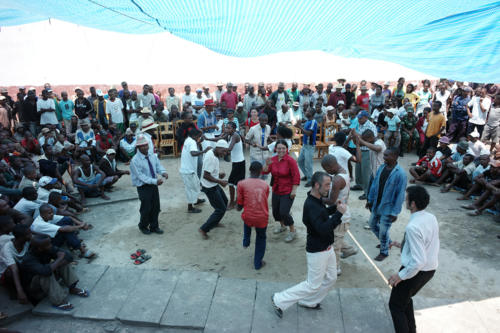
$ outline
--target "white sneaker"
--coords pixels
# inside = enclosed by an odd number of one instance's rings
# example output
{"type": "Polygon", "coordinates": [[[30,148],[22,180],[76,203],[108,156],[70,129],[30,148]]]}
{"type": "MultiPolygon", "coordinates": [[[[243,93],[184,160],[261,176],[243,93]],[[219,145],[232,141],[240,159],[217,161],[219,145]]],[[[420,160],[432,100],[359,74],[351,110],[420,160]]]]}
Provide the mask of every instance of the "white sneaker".
{"type": "Polygon", "coordinates": [[[274,234],[278,234],[282,232],[287,230],[287,228],[279,224],[274,228],[273,232],[274,234]]]}
{"type": "Polygon", "coordinates": [[[296,235],[296,233],[294,232],[289,232],[285,239],[283,240],[288,243],[289,242],[293,241],[295,239],[296,235]]]}
{"type": "Polygon", "coordinates": [[[364,229],[369,230],[371,229],[370,225],[366,225],[365,224],[364,229]]]}
{"type": "Polygon", "coordinates": [[[337,267],[337,276],[340,276],[342,273],[342,271],[340,267],[337,267]]]}

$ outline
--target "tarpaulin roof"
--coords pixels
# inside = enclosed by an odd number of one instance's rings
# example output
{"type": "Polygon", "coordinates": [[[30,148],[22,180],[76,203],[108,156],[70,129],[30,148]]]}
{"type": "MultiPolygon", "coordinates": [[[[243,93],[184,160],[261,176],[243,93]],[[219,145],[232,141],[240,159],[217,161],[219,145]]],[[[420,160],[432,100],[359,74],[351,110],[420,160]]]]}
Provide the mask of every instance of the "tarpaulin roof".
{"type": "MultiPolygon", "coordinates": [[[[94,28],[136,34],[154,33],[167,31],[177,36],[202,45],[221,54],[240,57],[250,57],[282,52],[305,50],[320,50],[342,56],[386,60],[436,76],[476,82],[498,82],[500,77],[500,2],[477,0],[442,0],[405,2],[389,0],[368,1],[360,0],[237,0],[56,0],[0,0],[0,26],[17,25],[53,18],[94,28]]],[[[306,59],[299,66],[311,66],[311,70],[321,70],[321,66],[335,66],[335,64],[309,64],[306,59]]]]}

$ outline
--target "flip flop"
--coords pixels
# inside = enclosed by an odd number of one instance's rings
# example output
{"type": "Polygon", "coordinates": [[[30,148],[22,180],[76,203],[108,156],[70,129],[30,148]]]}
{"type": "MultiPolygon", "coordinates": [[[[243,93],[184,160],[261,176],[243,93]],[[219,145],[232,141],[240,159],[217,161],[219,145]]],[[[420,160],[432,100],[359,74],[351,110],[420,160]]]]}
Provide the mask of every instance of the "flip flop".
{"type": "Polygon", "coordinates": [[[136,252],[131,254],[130,257],[133,261],[134,260],[141,256],[145,253],[146,253],[146,250],[144,249],[137,249],[136,252]]]}
{"type": "Polygon", "coordinates": [[[152,258],[150,255],[145,254],[140,256],[134,261],[135,266],[136,265],[139,265],[152,258]]]}
{"type": "Polygon", "coordinates": [[[79,291],[75,293],[70,293],[73,295],[79,296],[80,297],[85,297],[83,298],[89,297],[90,293],[89,291],[83,288],[77,288],[79,291]]]}
{"type": "Polygon", "coordinates": [[[54,308],[63,311],[69,311],[73,310],[74,307],[73,306],[71,303],[64,303],[66,304],[54,305],[53,306],[54,308]]]}
{"type": "Polygon", "coordinates": [[[482,211],[481,213],[479,210],[475,209],[474,211],[466,213],[468,214],[466,215],[473,216],[478,216],[482,215],[482,211]]]}

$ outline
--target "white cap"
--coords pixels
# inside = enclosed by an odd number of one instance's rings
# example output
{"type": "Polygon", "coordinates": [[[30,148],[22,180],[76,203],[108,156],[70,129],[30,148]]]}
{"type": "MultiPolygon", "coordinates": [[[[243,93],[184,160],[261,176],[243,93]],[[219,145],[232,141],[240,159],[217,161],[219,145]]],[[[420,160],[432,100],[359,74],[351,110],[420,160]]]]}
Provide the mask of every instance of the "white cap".
{"type": "Polygon", "coordinates": [[[116,151],[112,148],[111,148],[107,150],[106,153],[108,155],[112,154],[116,154],[116,151]]]}
{"type": "Polygon", "coordinates": [[[338,105],[342,105],[340,104],[345,105],[345,102],[343,100],[339,100],[337,104],[338,105]]]}
{"type": "Polygon", "coordinates": [[[41,187],[43,187],[49,184],[55,184],[57,182],[57,178],[53,178],[48,176],[44,176],[40,178],[39,182],[38,182],[41,187]]]}
{"type": "Polygon", "coordinates": [[[326,107],[326,111],[329,111],[334,110],[334,107],[330,105],[326,107]]]}
{"type": "Polygon", "coordinates": [[[243,107],[244,106],[242,102],[239,102],[237,105],[237,107],[243,107]]]}
{"type": "Polygon", "coordinates": [[[101,89],[97,89],[96,92],[97,96],[104,96],[104,95],[101,89]]]}
{"type": "Polygon", "coordinates": [[[227,149],[229,146],[228,142],[226,140],[222,139],[220,140],[218,140],[215,147],[218,148],[218,147],[227,149]]]}
{"type": "Polygon", "coordinates": [[[475,138],[479,138],[480,136],[479,131],[478,133],[477,128],[475,128],[473,132],[469,134],[470,136],[475,138]]]}

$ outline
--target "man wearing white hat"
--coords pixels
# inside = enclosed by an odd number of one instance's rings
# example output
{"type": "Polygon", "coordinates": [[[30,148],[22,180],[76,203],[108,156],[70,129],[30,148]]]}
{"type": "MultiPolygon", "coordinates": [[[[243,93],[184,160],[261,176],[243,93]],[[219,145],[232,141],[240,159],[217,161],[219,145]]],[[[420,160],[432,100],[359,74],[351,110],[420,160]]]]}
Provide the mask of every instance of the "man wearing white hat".
{"type": "Polygon", "coordinates": [[[146,118],[142,123],[142,128],[141,130],[148,143],[149,146],[149,150],[151,153],[155,153],[155,149],[153,141],[156,137],[156,129],[158,126],[158,124],[154,123],[154,120],[150,118],[146,118]]]}
{"type": "Polygon", "coordinates": [[[346,103],[346,98],[345,94],[342,93],[343,86],[341,84],[337,84],[339,85],[335,86],[335,92],[331,93],[328,99],[327,104],[327,105],[335,107],[338,105],[339,101],[344,101],[342,102],[346,103]]]}
{"type": "Polygon", "coordinates": [[[98,165],[100,170],[105,174],[106,178],[110,177],[112,178],[111,182],[107,183],[105,188],[108,189],[121,178],[124,174],[130,174],[130,172],[123,170],[119,170],[116,165],[116,151],[112,148],[106,150],[106,155],[100,160],[98,165]]]}
{"type": "Polygon", "coordinates": [[[158,224],[158,217],[160,210],[160,200],[158,186],[163,184],[163,180],[158,176],[160,175],[167,179],[168,175],[165,169],[161,164],[154,152],[150,150],[147,138],[143,134],[137,138],[137,152],[132,159],[130,166],[130,170],[132,185],[137,187],[138,195],[141,202],[140,211],[140,216],[139,228],[141,232],[147,235],[153,232],[159,234],[163,233],[158,224]]]}
{"type": "Polygon", "coordinates": [[[199,231],[203,238],[204,239],[208,239],[208,232],[219,224],[225,213],[228,205],[228,200],[223,190],[220,186],[227,187],[228,181],[224,180],[225,174],[223,173],[219,173],[219,158],[224,157],[227,153],[229,146],[228,142],[222,139],[216,142],[215,149],[207,151],[204,155],[201,182],[202,190],[207,196],[211,205],[215,210],[210,216],[204,224],[200,227],[199,231]]]}

